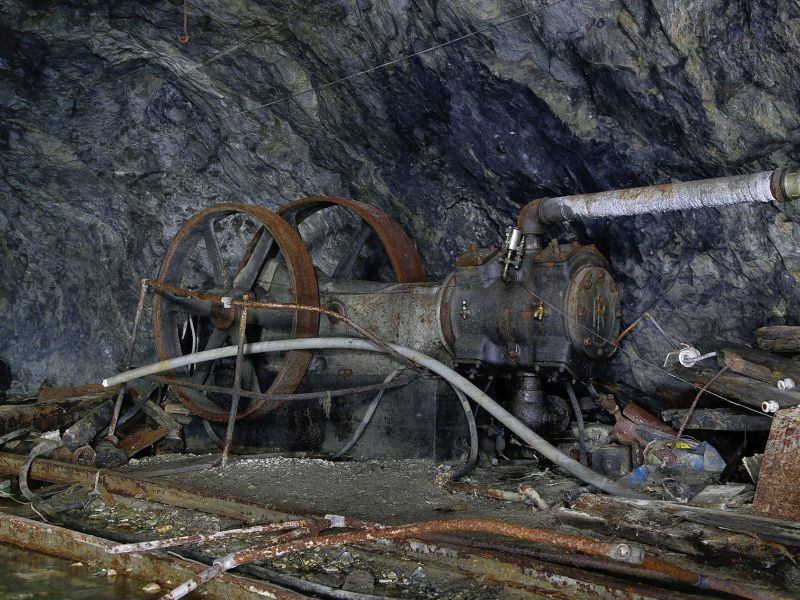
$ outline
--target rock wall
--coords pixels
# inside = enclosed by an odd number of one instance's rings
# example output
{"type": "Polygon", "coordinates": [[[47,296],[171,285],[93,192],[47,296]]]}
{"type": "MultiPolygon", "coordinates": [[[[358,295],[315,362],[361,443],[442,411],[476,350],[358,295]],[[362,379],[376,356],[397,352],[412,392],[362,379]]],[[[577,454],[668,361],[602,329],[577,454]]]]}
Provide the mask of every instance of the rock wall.
{"type": "MultiPolygon", "coordinates": [[[[253,202],[272,208],[307,193],[343,195],[378,205],[401,222],[418,245],[432,277],[440,277],[469,242],[494,243],[525,201],[542,196],[754,171],[797,162],[800,136],[800,4],[795,0],[734,1],[724,0],[552,0],[549,7],[540,2],[319,0],[314,2],[190,0],[190,43],[180,47],[180,3],[163,0],[4,0],[0,9],[0,357],[13,367],[13,392],[37,387],[43,379],[66,384],[98,380],[121,365],[137,295],[136,276],[154,276],[168,242],[182,222],[199,209],[222,200],[253,202]],[[476,31],[481,34],[286,101],[282,98],[476,31]]],[[[710,348],[713,338],[747,341],[753,327],[766,323],[798,323],[799,268],[797,206],[755,206],[584,223],[552,234],[596,243],[609,256],[622,288],[626,325],[647,309],[674,339],[710,348]]],[[[629,337],[628,349],[657,366],[669,348],[651,326],[629,337]]],[[[647,389],[664,375],[621,354],[614,363],[616,376],[647,389]]],[[[143,340],[136,361],[152,358],[152,346],[143,340]]]]}

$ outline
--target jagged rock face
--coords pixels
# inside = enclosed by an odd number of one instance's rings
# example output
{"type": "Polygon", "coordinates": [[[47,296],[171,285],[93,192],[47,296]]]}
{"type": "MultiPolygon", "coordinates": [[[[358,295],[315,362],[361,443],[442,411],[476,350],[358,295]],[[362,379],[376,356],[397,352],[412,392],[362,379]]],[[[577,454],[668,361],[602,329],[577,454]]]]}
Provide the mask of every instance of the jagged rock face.
{"type": "MultiPolygon", "coordinates": [[[[796,1],[623,1],[565,0],[539,10],[536,3],[327,1],[314,3],[190,1],[190,43],[179,46],[180,5],[164,1],[73,2],[5,0],[0,10],[0,315],[0,357],[11,365],[15,378],[12,391],[34,388],[45,378],[57,384],[96,380],[121,366],[137,295],[136,276],[155,275],[166,245],[180,225],[199,209],[223,200],[256,203],[271,208],[306,194],[342,195],[378,205],[397,219],[417,243],[433,279],[442,276],[467,243],[494,244],[525,201],[542,196],[761,170],[798,161],[800,8],[796,1]],[[478,35],[289,100],[282,98],[476,31],[478,35]]],[[[713,349],[713,338],[747,342],[753,327],[767,323],[797,323],[800,270],[795,206],[756,206],[583,223],[552,234],[596,243],[607,254],[621,286],[626,325],[647,309],[674,339],[713,349]]],[[[627,339],[628,348],[657,366],[669,348],[653,327],[643,327],[627,339]]],[[[614,361],[614,376],[648,388],[664,375],[621,354],[614,361]]],[[[152,344],[144,339],[136,361],[152,358],[152,344]]]]}

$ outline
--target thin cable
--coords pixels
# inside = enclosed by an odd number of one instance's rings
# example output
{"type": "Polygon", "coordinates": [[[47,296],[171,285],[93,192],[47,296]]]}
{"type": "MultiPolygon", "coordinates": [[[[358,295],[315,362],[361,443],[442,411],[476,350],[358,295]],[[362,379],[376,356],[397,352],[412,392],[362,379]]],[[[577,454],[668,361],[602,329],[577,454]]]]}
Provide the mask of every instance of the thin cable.
{"type": "Polygon", "coordinates": [[[500,21],[441,43],[407,55],[402,56],[315,87],[311,87],[296,93],[247,109],[226,115],[224,117],[233,117],[259,109],[264,108],[339,84],[343,83],[351,79],[368,74],[387,67],[451,45],[520,19],[565,2],[567,0],[555,0],[555,1],[517,15],[506,18],[500,21]]]}
{"type": "MultiPolygon", "coordinates": [[[[606,338],[598,332],[586,326],[568,315],[556,306],[546,300],[531,290],[521,282],[517,282],[530,295],[570,321],[574,322],[577,326],[609,344],[630,358],[640,362],[661,373],[688,385],[698,390],[704,387],[687,380],[643,359],[634,353],[629,352],[617,344],[613,341],[606,338]]],[[[729,399],[708,389],[706,393],[731,404],[763,416],[773,417],[751,407],[729,399]]]]}
{"type": "MultiPolygon", "coordinates": [[[[368,407],[362,419],[353,435],[351,436],[350,440],[332,454],[331,458],[336,459],[341,457],[353,448],[359,440],[369,424],[383,397],[386,390],[385,388],[378,391],[368,407]]],[[[404,369],[396,369],[389,374],[382,383],[388,384],[404,371],[404,369]]]]}
{"type": "MultiPolygon", "coordinates": [[[[438,44],[433,45],[422,50],[405,55],[322,84],[318,86],[313,86],[292,94],[289,94],[274,100],[231,113],[219,115],[219,120],[228,119],[295,99],[311,93],[320,91],[328,88],[414,58],[460,42],[493,29],[532,15],[565,2],[567,0],[557,0],[511,17],[497,17],[501,20],[438,44]]],[[[198,129],[204,123],[199,123],[182,129],[116,148],[116,152],[147,144],[198,129]]],[[[74,162],[83,162],[81,158],[77,157],[70,161],[63,161],[62,165],[74,162]]]]}

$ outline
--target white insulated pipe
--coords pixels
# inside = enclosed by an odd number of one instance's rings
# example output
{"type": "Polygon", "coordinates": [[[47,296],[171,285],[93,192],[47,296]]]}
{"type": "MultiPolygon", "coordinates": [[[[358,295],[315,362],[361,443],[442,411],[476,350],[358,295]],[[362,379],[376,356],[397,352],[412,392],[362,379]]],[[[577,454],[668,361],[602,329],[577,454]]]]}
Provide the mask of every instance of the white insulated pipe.
{"type": "Polygon", "coordinates": [[[550,198],[534,201],[522,209],[520,221],[521,228],[526,232],[534,229],[530,225],[598,218],[660,213],[672,211],[723,206],[741,203],[765,203],[777,201],[797,200],[800,196],[800,170],[785,168],[758,173],[642,187],[550,198]]]}
{"type": "MultiPolygon", "coordinates": [[[[463,392],[502,423],[525,443],[557,465],[565,469],[579,479],[612,495],[644,498],[639,494],[618,484],[570,458],[533,431],[494,400],[457,372],[436,359],[407,347],[389,344],[397,353],[435,373],[463,392]]],[[[305,338],[269,341],[247,344],[243,348],[244,354],[251,354],[300,350],[340,349],[386,352],[382,348],[363,338],[305,338]]],[[[180,367],[237,355],[237,346],[227,346],[154,363],[118,374],[103,381],[103,386],[108,387],[180,367]]]]}

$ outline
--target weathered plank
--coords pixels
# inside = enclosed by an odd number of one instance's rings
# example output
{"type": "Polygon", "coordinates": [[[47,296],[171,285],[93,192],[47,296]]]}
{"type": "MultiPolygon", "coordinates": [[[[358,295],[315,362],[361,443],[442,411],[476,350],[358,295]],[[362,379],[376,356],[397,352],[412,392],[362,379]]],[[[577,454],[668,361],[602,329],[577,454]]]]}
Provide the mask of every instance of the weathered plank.
{"type": "Polygon", "coordinates": [[[767,326],[755,330],[754,334],[756,343],[761,349],[773,352],[792,353],[796,353],[800,352],[800,327],[796,326],[767,326]]]}
{"type": "Polygon", "coordinates": [[[797,361],[761,350],[741,347],[727,347],[717,352],[717,360],[720,366],[728,365],[731,371],[774,385],[779,381],[788,378],[793,379],[800,387],[800,365],[797,361]]]}
{"type": "MultiPolygon", "coordinates": [[[[713,392],[720,395],[760,409],[763,401],[775,400],[781,408],[795,406],[800,404],[800,394],[797,390],[785,391],[778,390],[775,386],[735,373],[726,372],[719,376],[711,385],[709,389],[713,392]]],[[[717,374],[717,370],[694,368],[692,369],[681,369],[680,376],[698,387],[704,386],[717,374]]]]}
{"type": "MultiPolygon", "coordinates": [[[[720,408],[712,409],[695,409],[685,429],[695,430],[724,431],[769,431],[772,421],[767,415],[762,416],[751,413],[738,412],[734,409],[720,408]]],[[[680,427],[688,411],[684,409],[672,409],[661,411],[660,415],[662,419],[676,428],[680,427]]]]}
{"type": "Polygon", "coordinates": [[[760,540],[746,534],[724,531],[698,523],[685,521],[682,516],[669,514],[658,506],[637,505],[619,502],[617,498],[588,494],[583,494],[568,508],[559,508],[554,515],[563,524],[592,530],[607,535],[615,536],[692,556],[712,559],[716,562],[738,565],[744,567],[760,569],[786,563],[789,558],[777,544],[760,540]]]}

